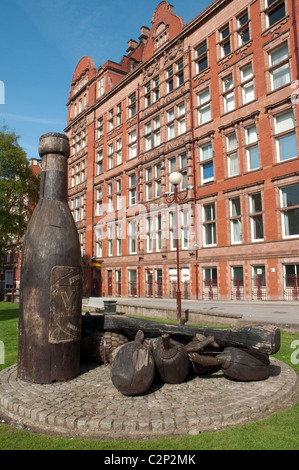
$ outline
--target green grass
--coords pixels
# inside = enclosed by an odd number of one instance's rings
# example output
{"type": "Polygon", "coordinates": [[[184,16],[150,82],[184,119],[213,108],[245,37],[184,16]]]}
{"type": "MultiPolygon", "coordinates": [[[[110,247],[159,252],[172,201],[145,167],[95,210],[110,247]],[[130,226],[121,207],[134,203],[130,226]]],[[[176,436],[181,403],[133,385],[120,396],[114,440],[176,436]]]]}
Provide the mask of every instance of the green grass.
{"type": "Polygon", "coordinates": [[[5,364],[0,364],[0,371],[7,367],[17,362],[18,335],[17,325],[18,321],[19,313],[18,305],[4,302],[0,302],[0,341],[4,342],[5,352],[5,364]]]}
{"type": "MultiPolygon", "coordinates": [[[[193,436],[168,437],[157,439],[127,441],[74,439],[42,434],[36,434],[27,430],[19,430],[2,423],[0,425],[0,450],[130,450],[230,450],[299,450],[299,402],[290,409],[276,413],[267,419],[252,423],[231,427],[221,431],[193,436]]],[[[1,370],[17,362],[17,334],[18,306],[0,301],[0,339],[5,345],[5,365],[0,366],[1,370]]],[[[291,356],[294,351],[291,347],[293,340],[299,340],[299,335],[285,332],[281,332],[281,349],[274,357],[292,366],[299,375],[299,365],[292,364],[291,356]]]]}

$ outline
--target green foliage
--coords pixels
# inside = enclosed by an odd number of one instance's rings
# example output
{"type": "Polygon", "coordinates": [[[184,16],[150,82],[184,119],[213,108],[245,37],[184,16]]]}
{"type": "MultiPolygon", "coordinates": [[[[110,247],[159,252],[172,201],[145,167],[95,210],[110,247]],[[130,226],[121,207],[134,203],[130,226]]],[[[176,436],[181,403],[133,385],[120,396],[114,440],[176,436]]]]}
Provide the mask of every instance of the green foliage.
{"type": "Polygon", "coordinates": [[[18,143],[18,137],[14,132],[10,132],[5,125],[0,131],[0,261],[5,253],[20,247],[20,243],[33,209],[38,199],[39,191],[39,177],[36,177],[30,168],[25,152],[18,143]]]}

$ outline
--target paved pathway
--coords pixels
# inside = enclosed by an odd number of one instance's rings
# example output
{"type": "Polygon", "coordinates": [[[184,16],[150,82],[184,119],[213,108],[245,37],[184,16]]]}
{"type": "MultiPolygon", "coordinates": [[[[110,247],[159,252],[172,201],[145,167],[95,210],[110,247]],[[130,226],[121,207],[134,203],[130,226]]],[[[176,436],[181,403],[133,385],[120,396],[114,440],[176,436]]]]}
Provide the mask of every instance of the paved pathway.
{"type": "Polygon", "coordinates": [[[47,432],[75,437],[91,437],[107,439],[126,439],[176,435],[195,434],[263,418],[282,407],[291,406],[291,398],[296,388],[297,375],[291,368],[283,363],[271,358],[271,373],[268,379],[258,382],[237,382],[225,378],[221,370],[207,376],[195,377],[181,384],[175,385],[155,383],[148,393],[142,396],[128,397],[119,393],[110,380],[110,367],[104,365],[82,368],[80,377],[68,382],[43,385],[26,383],[17,379],[17,369],[16,364],[0,372],[0,416],[9,418],[20,427],[24,426],[37,431],[47,432]]]}
{"type": "MultiPolygon", "coordinates": [[[[299,301],[287,302],[279,301],[275,302],[265,301],[226,301],[182,300],[182,310],[189,309],[193,311],[219,315],[228,315],[227,325],[229,322],[229,315],[239,315],[241,323],[271,323],[278,326],[294,329],[296,332],[299,331],[299,301]]],[[[154,308],[164,307],[171,309],[176,310],[176,300],[165,298],[161,299],[155,298],[101,298],[93,297],[83,299],[83,308],[89,309],[89,305],[103,308],[105,300],[114,300],[123,303],[140,306],[148,306],[154,308]]]]}

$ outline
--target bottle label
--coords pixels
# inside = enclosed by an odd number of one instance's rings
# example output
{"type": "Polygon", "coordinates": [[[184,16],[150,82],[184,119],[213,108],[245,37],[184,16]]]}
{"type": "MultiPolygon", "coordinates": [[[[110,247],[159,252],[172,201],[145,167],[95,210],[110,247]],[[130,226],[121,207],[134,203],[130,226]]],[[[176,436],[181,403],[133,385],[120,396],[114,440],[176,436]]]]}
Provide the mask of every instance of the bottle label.
{"type": "Polygon", "coordinates": [[[61,266],[56,266],[52,268],[50,276],[50,304],[49,327],[49,343],[62,343],[80,340],[81,336],[81,314],[82,304],[81,287],[82,281],[81,270],[79,267],[61,266]]]}

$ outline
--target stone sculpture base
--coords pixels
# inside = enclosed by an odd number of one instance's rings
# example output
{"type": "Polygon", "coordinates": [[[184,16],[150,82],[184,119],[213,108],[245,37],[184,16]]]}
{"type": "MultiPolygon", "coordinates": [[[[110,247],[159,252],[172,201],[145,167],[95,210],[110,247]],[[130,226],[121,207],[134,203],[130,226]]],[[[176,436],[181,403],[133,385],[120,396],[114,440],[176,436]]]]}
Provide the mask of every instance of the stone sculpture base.
{"type": "Polygon", "coordinates": [[[77,437],[126,440],[165,436],[190,434],[194,435],[264,418],[284,407],[292,406],[291,399],[296,387],[297,376],[293,369],[281,362],[271,358],[271,370],[269,379],[257,382],[238,382],[225,378],[221,370],[209,375],[193,377],[180,384],[154,383],[149,392],[142,396],[129,397],[121,394],[110,381],[110,366],[82,366],[80,375],[72,381],[42,385],[28,383],[17,379],[17,365],[12,366],[0,372],[0,415],[2,419],[8,419],[19,427],[26,427],[35,431],[77,437]]]}

